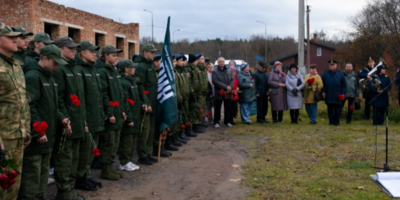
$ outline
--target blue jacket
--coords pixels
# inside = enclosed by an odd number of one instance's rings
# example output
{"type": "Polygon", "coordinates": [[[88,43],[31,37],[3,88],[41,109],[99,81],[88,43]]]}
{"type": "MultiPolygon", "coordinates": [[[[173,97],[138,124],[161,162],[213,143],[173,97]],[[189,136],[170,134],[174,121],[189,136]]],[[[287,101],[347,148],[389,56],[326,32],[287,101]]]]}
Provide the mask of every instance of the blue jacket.
{"type": "Polygon", "coordinates": [[[342,94],[346,96],[347,88],[347,84],[344,76],[342,72],[338,70],[332,71],[329,70],[325,71],[322,77],[324,88],[321,90],[326,94],[325,99],[325,103],[328,104],[342,104],[343,102],[338,99],[338,95],[342,94]]]}
{"type": "MultiPolygon", "coordinates": [[[[358,75],[358,76],[360,80],[364,78],[367,78],[369,71],[373,70],[372,69],[371,67],[367,66],[361,70],[358,75]]],[[[372,92],[367,92],[363,91],[363,98],[372,98],[373,95],[372,92]]]]}
{"type": "Polygon", "coordinates": [[[371,105],[377,107],[385,107],[389,106],[389,97],[388,93],[391,89],[391,83],[390,78],[386,75],[381,74],[379,75],[373,75],[374,77],[379,79],[381,82],[380,86],[382,91],[385,87],[386,88],[379,96],[378,89],[372,85],[372,81],[369,81],[368,83],[368,87],[370,88],[372,96],[372,98],[371,100],[375,98],[375,100],[371,102],[371,105]]]}
{"type": "Polygon", "coordinates": [[[246,73],[242,71],[240,71],[237,77],[237,78],[239,82],[239,87],[241,91],[241,99],[240,101],[244,103],[250,103],[256,100],[255,87],[255,82],[253,79],[251,74],[250,73],[246,73]],[[254,85],[252,86],[254,87],[250,87],[250,84],[254,85]]]}
{"type": "Polygon", "coordinates": [[[253,75],[255,83],[255,89],[256,94],[259,94],[261,98],[262,97],[266,96],[266,95],[268,88],[268,74],[266,70],[264,72],[260,72],[258,69],[253,75]]]}
{"type": "Polygon", "coordinates": [[[397,78],[395,83],[398,88],[398,99],[400,99],[400,69],[398,69],[396,75],[397,78]]]}

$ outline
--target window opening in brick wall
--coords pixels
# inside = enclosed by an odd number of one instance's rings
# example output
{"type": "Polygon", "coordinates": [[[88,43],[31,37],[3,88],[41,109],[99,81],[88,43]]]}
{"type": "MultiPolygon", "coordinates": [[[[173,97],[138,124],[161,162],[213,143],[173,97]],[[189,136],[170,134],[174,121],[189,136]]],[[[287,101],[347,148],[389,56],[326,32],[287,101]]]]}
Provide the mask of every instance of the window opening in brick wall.
{"type": "Polygon", "coordinates": [[[68,27],[68,37],[71,37],[74,41],[76,43],[80,43],[81,41],[81,33],[80,29],[76,29],[74,28],[68,27]]]}
{"type": "MultiPolygon", "coordinates": [[[[116,47],[117,49],[121,49],[124,50],[124,38],[116,37],[116,47]]],[[[118,57],[122,57],[124,56],[124,52],[120,52],[122,53],[118,53],[118,57]]]]}
{"type": "Polygon", "coordinates": [[[133,43],[129,42],[128,45],[128,59],[132,59],[132,57],[135,53],[135,43],[133,43]]]}
{"type": "Polygon", "coordinates": [[[48,34],[49,34],[50,38],[53,40],[55,40],[59,38],[60,36],[60,29],[59,25],[48,23],[44,23],[44,32],[48,34]]]}
{"type": "Polygon", "coordinates": [[[104,49],[103,48],[105,45],[105,35],[100,33],[95,33],[95,45],[100,47],[100,49],[104,49]]]}

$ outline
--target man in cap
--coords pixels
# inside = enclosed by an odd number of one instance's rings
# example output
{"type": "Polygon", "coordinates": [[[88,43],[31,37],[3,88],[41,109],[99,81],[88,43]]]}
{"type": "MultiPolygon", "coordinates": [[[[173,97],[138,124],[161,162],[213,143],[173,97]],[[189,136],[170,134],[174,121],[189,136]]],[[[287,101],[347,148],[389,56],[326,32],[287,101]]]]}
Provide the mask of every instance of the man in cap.
{"type": "Polygon", "coordinates": [[[266,120],[266,117],[268,109],[268,97],[266,94],[268,90],[268,73],[266,69],[266,63],[263,61],[259,61],[259,65],[257,70],[253,75],[255,81],[255,85],[257,101],[257,122],[259,123],[263,123],[270,122],[266,120]]]}
{"type": "MultiPolygon", "coordinates": [[[[1,82],[0,87],[0,147],[4,154],[4,159],[13,159],[18,167],[14,170],[21,172],[22,168],[24,142],[27,146],[29,141],[24,141],[24,138],[29,138],[30,126],[30,120],[29,103],[26,97],[25,82],[24,75],[18,61],[11,56],[18,51],[17,44],[17,38],[22,34],[19,32],[15,32],[8,26],[0,22],[0,78],[1,82]]],[[[18,192],[20,186],[21,176],[17,176],[14,183],[7,191],[3,198],[13,200],[17,198],[18,192]]],[[[6,192],[0,186],[0,194],[4,194],[6,192]]]]}
{"type": "Polygon", "coordinates": [[[33,137],[29,146],[25,149],[23,167],[21,175],[21,186],[18,199],[43,199],[43,196],[47,189],[48,180],[50,165],[50,157],[53,150],[57,124],[62,124],[70,132],[69,119],[62,114],[57,107],[58,103],[57,94],[57,85],[52,75],[59,65],[63,65],[67,64],[61,56],[61,52],[57,46],[53,45],[49,45],[41,49],[39,61],[25,66],[26,71],[25,76],[27,85],[26,89],[31,111],[31,122],[33,129],[33,137]],[[43,126],[44,122],[48,127],[44,131],[37,127],[43,126]]]}
{"type": "Polygon", "coordinates": [[[138,89],[135,78],[133,76],[135,73],[138,63],[134,63],[130,60],[121,60],[117,65],[120,74],[122,78],[121,79],[122,90],[124,94],[125,103],[128,111],[126,114],[127,115],[127,119],[124,124],[121,133],[121,137],[119,145],[119,158],[120,164],[118,169],[122,171],[134,171],[139,169],[140,167],[136,165],[132,162],[133,153],[136,148],[137,144],[137,138],[139,134],[140,128],[140,121],[141,123],[140,114],[141,110],[146,110],[147,106],[141,102],[139,95],[138,89]]]}
{"type": "Polygon", "coordinates": [[[368,82],[368,86],[372,94],[372,100],[371,104],[373,107],[373,125],[375,126],[379,125],[383,125],[384,121],[385,112],[387,111],[389,104],[389,93],[391,89],[391,83],[390,79],[386,73],[387,66],[379,65],[377,68],[377,74],[373,75],[372,79],[368,82]],[[373,79],[377,79],[381,82],[379,83],[374,81],[373,79]]]}
{"type": "Polygon", "coordinates": [[[147,105],[147,109],[141,112],[141,118],[143,121],[137,143],[137,150],[139,159],[139,163],[146,165],[151,165],[159,161],[156,158],[152,157],[153,143],[154,139],[155,127],[156,112],[157,104],[157,94],[158,84],[156,67],[154,66],[153,62],[155,54],[158,50],[151,44],[144,45],[142,50],[143,54],[138,56],[135,60],[135,62],[140,64],[136,68],[135,78],[138,86],[140,97],[142,102],[147,105]]]}
{"type": "Polygon", "coordinates": [[[72,134],[65,134],[60,130],[56,137],[55,147],[53,152],[54,164],[54,176],[58,190],[56,199],[83,199],[83,196],[78,196],[74,189],[76,179],[77,169],[79,162],[79,150],[81,142],[87,132],[86,117],[84,89],[82,78],[82,74],[78,72],[75,66],[75,59],[76,49],[79,45],[74,43],[73,39],[69,37],[62,37],[56,40],[55,44],[60,48],[63,59],[68,63],[64,65],[61,65],[54,73],[54,77],[58,85],[58,106],[63,115],[69,118],[72,131],[72,134]]]}
{"type": "Polygon", "coordinates": [[[119,146],[121,130],[126,119],[125,110],[125,101],[121,81],[121,76],[116,69],[115,65],[118,61],[118,53],[122,52],[122,50],[118,49],[111,45],[107,45],[102,49],[101,56],[96,62],[95,66],[100,75],[102,88],[103,107],[105,115],[105,128],[99,139],[100,153],[99,161],[101,164],[101,174],[100,176],[102,179],[115,180],[122,178],[123,174],[112,167],[119,146]]]}
{"type": "Polygon", "coordinates": [[[49,44],[53,44],[55,42],[51,40],[49,35],[46,33],[37,33],[34,37],[32,41],[29,42],[27,52],[26,50],[25,57],[26,55],[24,63],[28,65],[28,64],[31,65],[35,62],[37,62],[37,57],[39,57],[40,51],[40,49],[49,44]]]}
{"type": "MultiPolygon", "coordinates": [[[[363,93],[363,97],[365,100],[364,116],[364,120],[369,120],[370,118],[371,102],[373,94],[372,92],[368,90],[369,88],[366,90],[364,89],[363,93]]],[[[368,57],[366,61],[367,62],[367,66],[360,71],[358,75],[359,79],[366,79],[370,80],[373,78],[368,74],[375,66],[375,62],[373,58],[372,57],[368,57]]]]}
{"type": "Polygon", "coordinates": [[[104,115],[102,97],[102,89],[100,75],[94,67],[97,58],[95,53],[100,47],[95,46],[88,41],[82,41],[77,48],[77,53],[75,57],[76,67],[77,71],[81,74],[84,88],[84,97],[85,105],[91,105],[85,107],[87,115],[87,121],[88,131],[80,141],[79,155],[79,161],[76,178],[75,188],[78,189],[90,191],[95,191],[103,185],[100,182],[96,181],[91,178],[91,173],[90,166],[94,158],[92,148],[97,147],[92,145],[91,138],[92,137],[95,144],[98,145],[99,136],[104,129],[104,115]]]}
{"type": "Polygon", "coordinates": [[[325,99],[325,103],[327,104],[328,109],[329,125],[339,126],[340,122],[340,117],[342,105],[345,98],[346,93],[347,85],[345,78],[342,72],[337,69],[337,61],[333,59],[328,61],[329,66],[329,70],[325,71],[322,77],[323,84],[322,93],[325,99]]]}
{"type": "Polygon", "coordinates": [[[20,26],[14,26],[16,27],[12,27],[13,31],[22,33],[17,39],[17,44],[18,50],[17,52],[13,54],[13,57],[19,60],[21,67],[25,62],[25,52],[28,46],[29,40],[29,36],[33,36],[33,33],[31,32],[26,32],[25,28],[24,28],[20,26]]]}

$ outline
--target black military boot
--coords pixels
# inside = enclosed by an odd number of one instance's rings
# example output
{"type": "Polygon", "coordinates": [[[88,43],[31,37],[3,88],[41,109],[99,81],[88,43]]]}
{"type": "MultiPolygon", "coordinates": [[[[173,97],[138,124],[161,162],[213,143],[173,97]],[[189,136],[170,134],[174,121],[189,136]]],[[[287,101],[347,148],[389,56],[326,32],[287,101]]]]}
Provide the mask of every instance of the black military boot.
{"type": "Polygon", "coordinates": [[[185,131],[181,131],[183,132],[179,133],[178,137],[183,140],[189,141],[191,139],[185,135],[185,131]]]}
{"type": "Polygon", "coordinates": [[[174,136],[172,136],[171,139],[171,141],[174,146],[181,147],[182,145],[182,143],[174,136]]]}
{"type": "Polygon", "coordinates": [[[175,134],[177,135],[174,135],[175,140],[176,140],[181,143],[183,144],[187,144],[187,140],[181,139],[179,136],[179,134],[175,134]]]}
{"type": "MultiPolygon", "coordinates": [[[[162,148],[161,147],[160,153],[160,157],[168,157],[171,155],[167,152],[162,148]]],[[[158,157],[158,146],[153,146],[153,151],[152,156],[157,157],[158,157]]]]}
{"type": "Polygon", "coordinates": [[[197,137],[198,134],[193,131],[192,130],[190,126],[188,127],[186,127],[185,131],[185,135],[189,137],[197,137]]]}
{"type": "Polygon", "coordinates": [[[193,124],[193,132],[198,133],[204,133],[205,131],[205,129],[199,124],[193,124]]]}
{"type": "Polygon", "coordinates": [[[163,147],[167,150],[173,151],[177,151],[180,149],[176,146],[174,146],[170,140],[172,139],[168,138],[167,139],[165,143],[165,147],[163,147]]]}

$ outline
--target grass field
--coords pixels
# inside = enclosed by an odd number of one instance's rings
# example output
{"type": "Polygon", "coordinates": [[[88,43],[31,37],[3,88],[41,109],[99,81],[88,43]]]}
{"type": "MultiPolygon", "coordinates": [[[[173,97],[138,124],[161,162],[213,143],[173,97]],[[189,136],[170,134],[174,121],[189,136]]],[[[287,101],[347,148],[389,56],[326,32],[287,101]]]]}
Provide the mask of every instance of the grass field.
{"type": "MultiPolygon", "coordinates": [[[[243,166],[246,185],[253,189],[248,199],[331,199],[391,199],[384,194],[368,175],[375,174],[378,170],[371,168],[375,166],[382,167],[385,161],[385,127],[381,126],[376,129],[372,124],[372,120],[368,121],[358,120],[349,125],[345,123],[346,119],[342,118],[340,127],[329,126],[324,104],[319,102],[318,125],[309,125],[308,116],[303,108],[300,115],[301,120],[300,124],[291,124],[288,110],[284,114],[284,124],[261,124],[243,125],[236,119],[238,125],[228,131],[243,138],[243,142],[250,146],[250,157],[248,162],[243,166]],[[377,140],[377,163],[375,163],[376,142],[377,140]]],[[[400,149],[399,124],[393,121],[389,121],[389,164],[392,169],[400,169],[400,149]]],[[[355,118],[359,118],[362,114],[361,110],[355,114],[355,118]]],[[[393,116],[398,112],[391,110],[393,116]]],[[[255,116],[251,116],[252,121],[255,122],[255,116]]],[[[267,117],[271,120],[270,110],[267,117]]]]}

